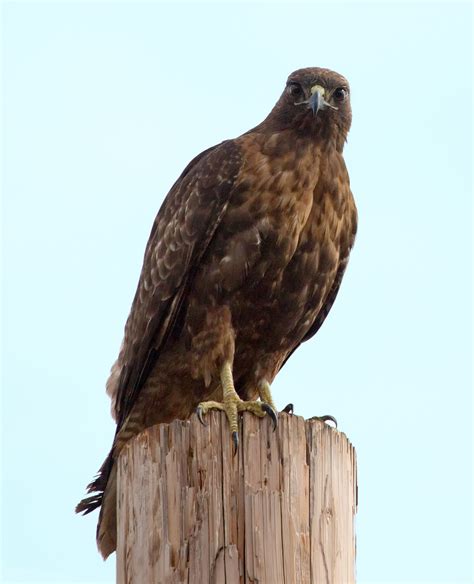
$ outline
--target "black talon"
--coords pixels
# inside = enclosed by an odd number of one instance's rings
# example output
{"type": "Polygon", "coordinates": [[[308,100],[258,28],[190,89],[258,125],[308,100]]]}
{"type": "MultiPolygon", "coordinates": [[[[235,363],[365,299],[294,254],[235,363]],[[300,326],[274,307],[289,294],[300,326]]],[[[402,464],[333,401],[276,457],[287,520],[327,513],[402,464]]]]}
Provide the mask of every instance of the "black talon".
{"type": "Polygon", "coordinates": [[[235,431],[233,433],[232,431],[233,450],[233,456],[235,457],[236,454],[238,449],[239,444],[239,440],[238,433],[239,432],[235,431]]]}
{"type": "Polygon", "coordinates": [[[207,426],[207,424],[204,420],[202,416],[202,407],[200,406],[199,405],[196,409],[196,413],[198,418],[200,422],[203,426],[207,426]]]}
{"type": "Polygon", "coordinates": [[[324,415],[316,418],[323,422],[327,422],[330,421],[334,423],[336,429],[338,425],[336,418],[335,418],[331,415],[324,415]]]}
{"type": "Polygon", "coordinates": [[[277,415],[273,408],[268,404],[266,403],[262,403],[262,410],[266,412],[270,417],[273,423],[273,431],[275,431],[277,426],[278,420],[277,415]]]}
{"type": "Polygon", "coordinates": [[[282,413],[293,414],[294,410],[294,407],[292,403],[288,403],[282,411],[282,413]]]}

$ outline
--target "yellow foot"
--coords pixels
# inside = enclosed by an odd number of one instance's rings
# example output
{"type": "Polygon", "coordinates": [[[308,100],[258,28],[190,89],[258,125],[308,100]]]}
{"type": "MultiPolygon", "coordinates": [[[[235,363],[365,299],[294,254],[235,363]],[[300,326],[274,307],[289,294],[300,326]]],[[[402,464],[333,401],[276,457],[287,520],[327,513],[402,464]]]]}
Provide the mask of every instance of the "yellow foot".
{"type": "Polygon", "coordinates": [[[259,384],[258,390],[261,401],[268,404],[275,412],[277,411],[272,398],[270,385],[267,380],[263,379],[259,384]]]}
{"type": "Polygon", "coordinates": [[[201,402],[198,406],[196,411],[199,421],[204,424],[203,415],[213,409],[224,411],[228,419],[234,446],[234,456],[237,450],[239,442],[238,431],[238,412],[248,411],[259,417],[264,417],[267,413],[271,418],[275,430],[277,423],[277,416],[272,402],[268,403],[264,401],[243,401],[238,395],[235,390],[233,382],[232,371],[230,363],[226,362],[223,367],[221,373],[221,380],[223,391],[223,402],[217,402],[215,401],[201,402]]]}

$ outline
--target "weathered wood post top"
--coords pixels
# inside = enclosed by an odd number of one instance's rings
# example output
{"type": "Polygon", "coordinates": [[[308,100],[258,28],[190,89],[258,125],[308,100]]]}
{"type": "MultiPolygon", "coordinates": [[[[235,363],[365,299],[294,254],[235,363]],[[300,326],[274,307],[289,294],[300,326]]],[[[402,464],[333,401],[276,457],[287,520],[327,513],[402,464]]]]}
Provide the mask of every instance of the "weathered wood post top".
{"type": "Polygon", "coordinates": [[[117,583],[122,584],[350,584],[355,583],[355,541],[354,520],[357,504],[356,458],[354,449],[344,434],[317,420],[306,420],[297,416],[280,414],[278,428],[273,432],[270,420],[244,413],[241,423],[241,443],[235,457],[225,415],[221,412],[212,412],[205,417],[209,426],[203,427],[195,416],[190,420],[155,426],[146,430],[129,443],[120,454],[118,473],[118,504],[117,583]]]}

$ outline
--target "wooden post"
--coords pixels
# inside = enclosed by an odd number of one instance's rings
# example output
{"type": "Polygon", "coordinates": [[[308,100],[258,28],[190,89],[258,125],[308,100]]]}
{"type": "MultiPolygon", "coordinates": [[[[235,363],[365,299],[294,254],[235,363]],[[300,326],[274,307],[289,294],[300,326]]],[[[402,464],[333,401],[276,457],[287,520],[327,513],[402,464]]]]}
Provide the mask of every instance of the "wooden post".
{"type": "Polygon", "coordinates": [[[242,416],[240,448],[234,458],[227,420],[222,412],[212,412],[205,417],[209,425],[205,428],[195,418],[152,427],[140,434],[125,447],[119,458],[118,483],[118,516],[117,583],[125,584],[350,584],[355,582],[355,544],[354,519],[357,504],[356,465],[355,452],[345,435],[318,421],[280,413],[277,432],[273,432],[270,421],[247,413],[242,416]]]}

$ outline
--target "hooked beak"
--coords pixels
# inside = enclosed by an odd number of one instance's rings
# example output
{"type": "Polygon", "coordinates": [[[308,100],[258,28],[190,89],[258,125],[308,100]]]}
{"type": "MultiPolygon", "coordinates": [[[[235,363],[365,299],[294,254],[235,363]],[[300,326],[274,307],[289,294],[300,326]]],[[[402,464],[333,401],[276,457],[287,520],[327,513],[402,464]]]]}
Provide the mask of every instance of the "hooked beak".
{"type": "Polygon", "coordinates": [[[337,109],[326,101],[324,98],[325,90],[322,86],[316,85],[311,88],[311,96],[308,101],[308,105],[312,110],[314,116],[316,116],[319,110],[329,107],[335,109],[337,109]]]}

